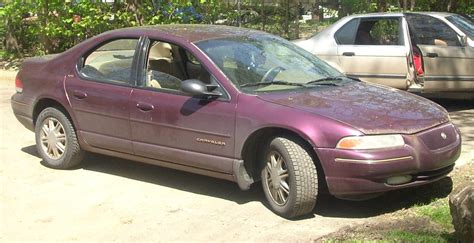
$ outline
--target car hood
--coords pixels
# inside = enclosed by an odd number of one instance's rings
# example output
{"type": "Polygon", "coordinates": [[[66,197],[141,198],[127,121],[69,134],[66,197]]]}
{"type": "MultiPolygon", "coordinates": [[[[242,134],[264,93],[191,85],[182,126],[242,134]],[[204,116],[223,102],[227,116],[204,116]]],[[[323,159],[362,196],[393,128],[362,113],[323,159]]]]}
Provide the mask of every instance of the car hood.
{"type": "Polygon", "coordinates": [[[339,87],[329,86],[319,86],[302,91],[286,92],[264,93],[258,95],[259,98],[269,102],[294,108],[309,112],[339,121],[347,124],[357,129],[366,134],[373,134],[396,133],[409,134],[418,132],[449,121],[449,117],[446,111],[440,106],[426,99],[400,90],[362,82],[351,82],[339,87]]]}

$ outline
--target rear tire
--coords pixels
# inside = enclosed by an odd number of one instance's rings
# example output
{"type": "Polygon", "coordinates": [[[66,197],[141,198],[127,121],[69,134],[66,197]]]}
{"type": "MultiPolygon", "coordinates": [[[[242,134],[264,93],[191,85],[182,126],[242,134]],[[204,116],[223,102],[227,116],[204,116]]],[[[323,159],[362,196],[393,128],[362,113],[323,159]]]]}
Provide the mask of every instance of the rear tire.
{"type": "Polygon", "coordinates": [[[81,149],[72,123],[64,113],[56,108],[52,107],[48,107],[41,112],[36,120],[35,129],[35,138],[38,152],[43,159],[45,165],[52,168],[59,169],[68,169],[77,166],[83,159],[84,153],[81,149]]]}
{"type": "Polygon", "coordinates": [[[315,205],[318,191],[318,177],[316,167],[309,153],[302,146],[292,139],[281,137],[277,137],[272,139],[264,153],[264,161],[263,168],[261,172],[262,186],[267,200],[272,210],[279,215],[287,218],[291,218],[304,215],[311,213],[315,205]]]}

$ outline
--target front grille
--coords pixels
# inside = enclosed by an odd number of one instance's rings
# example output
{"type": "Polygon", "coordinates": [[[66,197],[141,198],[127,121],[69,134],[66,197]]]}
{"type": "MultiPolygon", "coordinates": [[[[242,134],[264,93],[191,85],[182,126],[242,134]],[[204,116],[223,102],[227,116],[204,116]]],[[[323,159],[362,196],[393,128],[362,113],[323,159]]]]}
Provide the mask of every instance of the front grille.
{"type": "Polygon", "coordinates": [[[435,150],[438,149],[443,148],[450,145],[455,142],[458,138],[458,135],[456,130],[452,124],[449,124],[442,126],[423,132],[418,135],[421,139],[424,144],[431,150],[435,150]]]}
{"type": "Polygon", "coordinates": [[[414,179],[419,181],[423,181],[436,179],[447,175],[448,174],[453,170],[454,166],[454,164],[451,165],[437,170],[422,172],[415,175],[414,174],[414,179]]]}

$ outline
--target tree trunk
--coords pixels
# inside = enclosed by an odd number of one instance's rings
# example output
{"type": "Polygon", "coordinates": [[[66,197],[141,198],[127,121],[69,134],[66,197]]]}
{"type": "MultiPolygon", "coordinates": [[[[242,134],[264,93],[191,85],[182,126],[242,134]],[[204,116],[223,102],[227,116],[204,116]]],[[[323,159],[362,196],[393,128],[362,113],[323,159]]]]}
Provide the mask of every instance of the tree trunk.
{"type": "Polygon", "coordinates": [[[386,12],[387,8],[387,4],[386,0],[378,0],[378,12],[386,12]]]}
{"type": "Polygon", "coordinates": [[[447,5],[447,9],[445,9],[449,12],[453,12],[456,11],[458,3],[458,0],[449,0],[448,4],[447,5]]]}
{"type": "Polygon", "coordinates": [[[289,36],[289,32],[290,16],[290,0],[286,0],[285,3],[286,1],[285,14],[285,24],[284,28],[287,39],[289,36]]]}
{"type": "MultiPolygon", "coordinates": [[[[41,24],[41,29],[44,30],[48,24],[49,22],[49,0],[44,0],[39,3],[42,5],[41,12],[40,10],[39,14],[38,18],[41,24]]],[[[49,54],[53,52],[53,48],[51,40],[47,35],[47,33],[43,31],[41,31],[40,35],[40,39],[41,39],[44,46],[44,49],[47,54],[49,54]]]]}
{"type": "Polygon", "coordinates": [[[237,21],[238,27],[241,27],[241,16],[242,18],[241,13],[241,0],[237,0],[237,12],[238,16],[237,17],[237,21]]]}
{"type": "Polygon", "coordinates": [[[323,8],[319,8],[320,5],[322,5],[322,2],[319,0],[317,1],[316,1],[318,16],[318,21],[322,21],[324,18],[324,12],[323,8]]]}
{"type": "Polygon", "coordinates": [[[126,0],[125,2],[127,11],[132,12],[138,25],[144,25],[144,18],[139,12],[140,8],[142,4],[142,0],[126,0]]]}
{"type": "Polygon", "coordinates": [[[262,27],[262,31],[265,31],[266,18],[265,7],[265,0],[261,0],[261,15],[262,27]]]}
{"type": "Polygon", "coordinates": [[[410,11],[414,11],[416,0],[411,0],[410,3],[411,3],[410,6],[410,11]]]}
{"type": "Polygon", "coordinates": [[[22,53],[20,50],[18,43],[18,41],[14,35],[15,31],[12,29],[8,19],[7,19],[5,23],[6,30],[5,33],[5,42],[4,42],[6,50],[11,53],[16,52],[20,58],[21,56],[22,58],[22,53]]]}

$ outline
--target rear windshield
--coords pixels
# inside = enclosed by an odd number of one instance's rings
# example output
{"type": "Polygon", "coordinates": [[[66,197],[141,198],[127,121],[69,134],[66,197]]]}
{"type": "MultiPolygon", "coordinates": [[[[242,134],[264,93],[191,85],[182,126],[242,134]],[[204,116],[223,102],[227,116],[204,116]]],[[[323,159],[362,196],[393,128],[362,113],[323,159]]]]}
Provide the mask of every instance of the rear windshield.
{"type": "Polygon", "coordinates": [[[452,15],[447,17],[446,18],[446,19],[462,31],[471,39],[474,39],[474,27],[473,22],[459,15],[452,15]]]}

